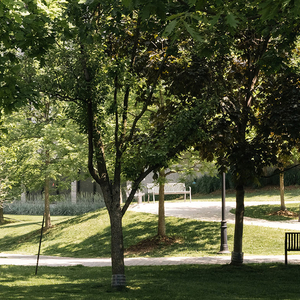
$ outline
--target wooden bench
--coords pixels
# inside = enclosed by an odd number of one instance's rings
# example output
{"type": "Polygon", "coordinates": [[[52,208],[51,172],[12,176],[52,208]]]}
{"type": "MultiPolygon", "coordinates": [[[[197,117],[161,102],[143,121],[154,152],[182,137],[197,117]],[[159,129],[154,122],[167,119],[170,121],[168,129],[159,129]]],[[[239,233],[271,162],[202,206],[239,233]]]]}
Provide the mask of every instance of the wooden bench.
{"type": "Polygon", "coordinates": [[[285,264],[287,264],[287,252],[290,251],[300,251],[300,232],[286,232],[285,235],[285,264]]]}
{"type": "MultiPolygon", "coordinates": [[[[187,191],[184,183],[166,183],[164,187],[164,194],[176,194],[180,195],[183,194],[184,196],[184,201],[186,201],[186,195],[189,195],[190,201],[191,203],[191,188],[190,186],[188,191],[187,191]]],[[[160,185],[151,183],[152,184],[147,184],[148,196],[148,203],[149,201],[149,195],[152,194],[153,198],[153,202],[155,202],[155,195],[159,195],[159,186],[160,185]]]]}

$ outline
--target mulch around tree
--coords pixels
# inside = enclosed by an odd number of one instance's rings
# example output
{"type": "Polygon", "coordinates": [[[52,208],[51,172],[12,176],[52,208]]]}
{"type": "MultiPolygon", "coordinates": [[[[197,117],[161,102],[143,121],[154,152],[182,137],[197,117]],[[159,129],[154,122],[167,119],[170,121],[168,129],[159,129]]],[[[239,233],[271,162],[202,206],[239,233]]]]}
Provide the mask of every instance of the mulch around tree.
{"type": "Polygon", "coordinates": [[[125,255],[141,254],[145,254],[153,251],[159,249],[178,243],[181,243],[182,241],[179,237],[175,237],[161,236],[157,235],[152,237],[145,239],[134,245],[130,246],[129,247],[125,249],[125,255]]]}
{"type": "Polygon", "coordinates": [[[295,212],[286,210],[280,210],[273,212],[268,215],[286,216],[284,217],[296,218],[300,215],[299,214],[295,212]]]}

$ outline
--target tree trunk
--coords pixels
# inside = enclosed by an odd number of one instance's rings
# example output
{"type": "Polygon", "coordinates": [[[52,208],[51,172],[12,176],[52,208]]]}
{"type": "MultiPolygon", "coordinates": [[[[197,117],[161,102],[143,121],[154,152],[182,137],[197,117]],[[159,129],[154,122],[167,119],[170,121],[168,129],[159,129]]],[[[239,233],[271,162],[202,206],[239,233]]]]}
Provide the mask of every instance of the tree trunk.
{"type": "Polygon", "coordinates": [[[280,193],[281,207],[280,209],[282,210],[286,210],[284,195],[284,173],[283,170],[280,174],[280,193]]]}
{"type": "Polygon", "coordinates": [[[71,181],[71,202],[72,204],[76,204],[77,200],[77,181],[73,181],[72,183],[71,181]]]}
{"type": "Polygon", "coordinates": [[[4,224],[4,219],[3,208],[0,204],[0,224],[4,224]]]}
{"type": "Polygon", "coordinates": [[[123,240],[122,217],[122,211],[120,205],[120,198],[114,201],[115,205],[112,205],[113,207],[109,212],[111,228],[111,248],[112,270],[112,287],[117,289],[121,289],[125,288],[126,284],[125,270],[124,263],[124,251],[123,240]]]}
{"type": "Polygon", "coordinates": [[[50,204],[49,193],[49,189],[50,181],[48,177],[45,180],[45,185],[44,189],[45,195],[45,208],[44,212],[45,216],[45,229],[49,229],[51,227],[50,210],[50,204]]]}
{"type": "Polygon", "coordinates": [[[158,220],[158,235],[163,237],[166,236],[165,216],[164,200],[164,196],[165,178],[165,174],[164,169],[161,169],[159,172],[159,180],[160,178],[159,185],[159,201],[158,220]]]}
{"type": "Polygon", "coordinates": [[[235,223],[234,244],[234,249],[232,253],[231,262],[231,264],[242,264],[243,262],[242,242],[243,240],[243,229],[244,207],[244,188],[243,184],[239,184],[236,188],[236,206],[235,223]]]}
{"type": "MultiPolygon", "coordinates": [[[[46,230],[50,228],[51,227],[50,212],[50,196],[49,198],[50,191],[49,193],[50,187],[50,180],[47,174],[45,177],[45,185],[44,189],[45,195],[45,207],[44,212],[45,224],[45,228],[46,230]]],[[[44,115],[46,123],[50,122],[49,121],[50,106],[49,102],[46,102],[45,105],[45,113],[44,115]]],[[[50,164],[50,155],[49,150],[45,150],[45,162],[47,172],[50,164]]]]}

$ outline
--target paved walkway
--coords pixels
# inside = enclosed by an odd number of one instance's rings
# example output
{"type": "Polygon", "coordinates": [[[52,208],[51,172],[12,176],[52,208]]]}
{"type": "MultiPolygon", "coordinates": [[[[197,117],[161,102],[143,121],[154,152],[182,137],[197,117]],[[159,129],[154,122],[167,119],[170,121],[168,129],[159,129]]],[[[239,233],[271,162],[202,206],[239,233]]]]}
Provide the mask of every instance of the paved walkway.
{"type": "MultiPolygon", "coordinates": [[[[221,206],[219,202],[187,202],[165,202],[165,212],[166,216],[172,216],[195,219],[207,221],[221,222],[221,206]]],[[[190,264],[229,264],[231,259],[230,254],[223,254],[223,255],[204,257],[184,257],[140,258],[125,258],[125,266],[131,266],[169,265],[190,264]]],[[[111,266],[111,258],[73,258],[46,256],[40,256],[39,266],[70,266],[81,265],[91,267],[98,267],[111,266]]],[[[23,265],[32,266],[36,265],[37,260],[37,256],[31,255],[24,255],[0,253],[0,265],[23,265]]],[[[263,226],[275,228],[280,228],[290,230],[300,230],[300,224],[297,220],[281,222],[273,222],[257,219],[245,218],[244,224],[259,226],[263,226]]],[[[244,263],[276,263],[274,262],[284,263],[284,254],[277,256],[244,256],[244,263]]],[[[131,205],[130,210],[141,212],[145,212],[157,214],[158,210],[158,203],[144,203],[140,205],[131,205]]],[[[234,202],[228,202],[226,205],[226,218],[228,223],[234,223],[234,215],[229,211],[236,206],[234,202]]],[[[288,261],[292,264],[300,264],[300,255],[288,255],[288,261]]],[[[246,205],[251,205],[271,204],[270,202],[266,203],[260,202],[247,202],[246,205]]]]}
{"type": "MultiPolygon", "coordinates": [[[[142,266],[165,265],[195,264],[229,264],[231,259],[229,254],[227,255],[223,255],[208,257],[173,257],[151,258],[146,258],[142,257],[138,258],[125,258],[125,266],[142,266]]],[[[89,267],[106,267],[111,266],[111,258],[70,258],[64,257],[40,256],[39,262],[39,266],[49,266],[53,267],[72,266],[81,265],[89,267]]],[[[0,265],[12,265],[35,266],[37,262],[37,256],[31,255],[24,255],[14,254],[0,253],[0,265]]],[[[276,256],[244,256],[244,263],[284,263],[284,255],[280,255],[276,256]]],[[[300,255],[289,255],[288,260],[289,264],[300,264],[300,255]]]]}
{"type": "MultiPolygon", "coordinates": [[[[184,202],[165,202],[165,216],[174,216],[184,218],[190,218],[205,221],[221,222],[221,202],[203,202],[205,201],[191,202],[188,201],[184,202]]],[[[300,224],[297,220],[285,221],[270,221],[245,217],[244,222],[245,225],[253,225],[292,230],[300,230],[300,224]]],[[[151,203],[144,203],[140,205],[134,205],[130,207],[130,210],[138,212],[146,212],[154,214],[158,214],[158,203],[149,202],[151,203]]],[[[235,220],[234,214],[230,213],[231,209],[235,208],[235,202],[226,202],[225,217],[228,223],[234,224],[235,220]]],[[[244,206],[250,206],[268,204],[280,204],[277,202],[253,202],[247,201],[244,206]]]]}

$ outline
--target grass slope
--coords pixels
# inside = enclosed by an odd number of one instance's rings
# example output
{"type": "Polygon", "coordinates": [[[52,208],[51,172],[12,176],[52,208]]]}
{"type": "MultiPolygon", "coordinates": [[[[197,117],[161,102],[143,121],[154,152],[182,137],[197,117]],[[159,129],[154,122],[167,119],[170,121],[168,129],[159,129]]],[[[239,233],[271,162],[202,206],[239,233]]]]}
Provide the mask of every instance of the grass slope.
{"type": "MultiPolygon", "coordinates": [[[[110,230],[108,214],[105,208],[97,211],[74,217],[53,218],[55,225],[52,229],[44,233],[41,254],[46,255],[77,257],[110,257],[110,230]]],[[[149,256],[153,257],[166,256],[203,256],[214,255],[220,250],[220,222],[203,222],[194,220],[171,217],[166,217],[167,234],[175,239],[174,243],[167,246],[161,243],[156,248],[141,252],[131,252],[126,256],[149,256]]],[[[37,254],[40,232],[39,216],[19,216],[23,221],[0,226],[0,246],[1,252],[30,254],[37,254]]],[[[270,254],[278,255],[283,253],[284,230],[267,228],[255,226],[244,226],[244,234],[243,249],[246,255],[251,254],[270,254]]],[[[123,221],[124,235],[124,244],[126,248],[155,235],[157,231],[157,216],[150,214],[127,211],[123,221]]],[[[232,251],[234,226],[228,223],[228,249],[232,251]]]]}

